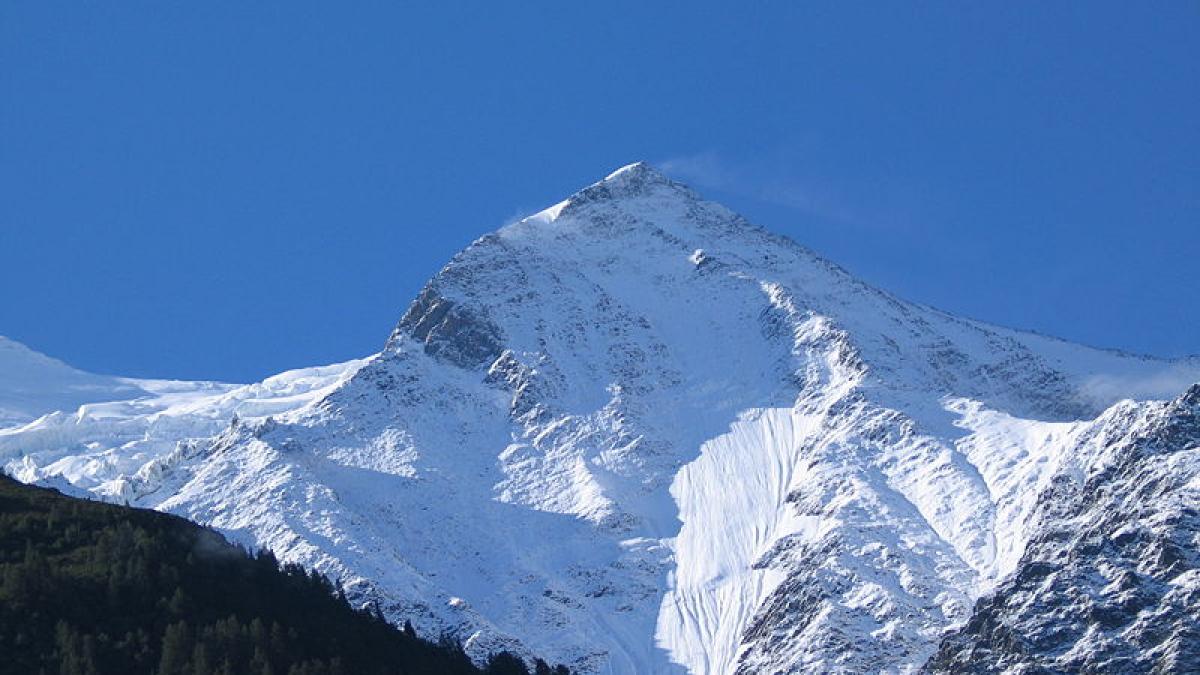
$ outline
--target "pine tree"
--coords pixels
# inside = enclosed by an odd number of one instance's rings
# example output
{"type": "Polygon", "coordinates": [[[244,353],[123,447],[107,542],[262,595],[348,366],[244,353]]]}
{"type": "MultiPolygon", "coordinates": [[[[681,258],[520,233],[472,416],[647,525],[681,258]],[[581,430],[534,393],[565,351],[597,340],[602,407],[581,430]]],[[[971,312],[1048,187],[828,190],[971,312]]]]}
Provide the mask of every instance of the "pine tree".
{"type": "Polygon", "coordinates": [[[168,626],[163,636],[157,673],[161,675],[192,675],[185,670],[193,649],[191,631],[186,621],[179,621],[168,626]]]}
{"type": "Polygon", "coordinates": [[[211,675],[212,670],[208,647],[203,642],[199,642],[194,646],[190,662],[190,670],[193,675],[211,675]]]}

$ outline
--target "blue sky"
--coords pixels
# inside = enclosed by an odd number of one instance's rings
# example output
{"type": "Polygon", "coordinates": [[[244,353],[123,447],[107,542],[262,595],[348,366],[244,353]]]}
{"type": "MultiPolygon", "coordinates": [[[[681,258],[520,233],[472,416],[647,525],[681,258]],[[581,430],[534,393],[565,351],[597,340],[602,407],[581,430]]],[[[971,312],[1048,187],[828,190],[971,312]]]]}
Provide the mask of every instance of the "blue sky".
{"type": "Polygon", "coordinates": [[[955,313],[1093,344],[1172,356],[1200,349],[1200,3],[1034,3],[450,3],[419,9],[396,3],[13,3],[0,5],[0,333],[97,372],[250,381],[286,368],[341,360],[375,351],[424,281],[458,249],[515,216],[536,210],[634,160],[648,159],[765,226],[795,238],[879,286],[955,313]]]}

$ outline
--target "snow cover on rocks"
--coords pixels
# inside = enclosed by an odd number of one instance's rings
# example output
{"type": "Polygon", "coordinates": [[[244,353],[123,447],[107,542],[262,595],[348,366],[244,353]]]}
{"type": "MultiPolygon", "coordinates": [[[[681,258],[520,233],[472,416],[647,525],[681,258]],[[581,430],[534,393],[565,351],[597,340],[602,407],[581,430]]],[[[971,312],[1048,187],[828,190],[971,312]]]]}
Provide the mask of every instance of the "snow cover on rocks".
{"type": "MultiPolygon", "coordinates": [[[[788,239],[771,234],[642,164],[633,164],[542,212],[473,242],[428,283],[378,354],[362,362],[278,376],[251,388],[225,390],[179,405],[121,403],[112,417],[93,407],[0,432],[0,459],[24,481],[65,480],[98,496],[173,511],[341,579],[353,596],[429,633],[450,632],[478,656],[502,647],[558,660],[587,673],[910,672],[949,652],[942,640],[971,620],[974,605],[1021,569],[1028,545],[1046,528],[1042,503],[1064,476],[1075,475],[1095,418],[1124,397],[1169,398],[1200,377],[1200,364],[1103,351],[955,317],[872,288],[788,239]]],[[[1197,508],[1194,488],[1177,498],[1197,508]]]]}
{"type": "Polygon", "coordinates": [[[945,639],[927,669],[947,673],[1053,672],[1170,673],[1200,673],[1200,484],[1200,384],[1173,401],[1138,405],[1128,402],[1113,407],[1094,422],[1081,426],[1075,447],[1040,495],[1030,519],[1033,526],[1015,572],[1004,578],[996,592],[980,601],[966,627],[945,639]]]}

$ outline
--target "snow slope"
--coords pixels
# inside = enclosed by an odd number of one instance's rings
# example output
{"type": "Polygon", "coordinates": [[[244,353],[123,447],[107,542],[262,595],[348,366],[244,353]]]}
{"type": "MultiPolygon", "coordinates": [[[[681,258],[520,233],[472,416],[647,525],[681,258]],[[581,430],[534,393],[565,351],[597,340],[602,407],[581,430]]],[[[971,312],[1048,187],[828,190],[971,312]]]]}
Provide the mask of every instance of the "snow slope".
{"type": "Polygon", "coordinates": [[[13,340],[0,335],[0,427],[28,422],[44,414],[59,410],[71,410],[82,404],[99,401],[132,398],[145,395],[135,382],[125,379],[96,375],[75,369],[57,360],[36,352],[13,340]]]}
{"type": "MultiPolygon", "coordinates": [[[[975,605],[1021,568],[1028,544],[1043,532],[1040,496],[1073,471],[1095,418],[1128,396],[1169,399],[1200,378],[1200,365],[1094,349],[947,315],[870,287],[788,239],[773,235],[642,164],[634,164],[533,216],[477,240],[431,279],[377,355],[319,376],[280,410],[251,415],[235,391],[221,393],[181,417],[214,423],[168,449],[169,422],[151,451],[89,417],[88,432],[61,432],[47,421],[0,435],[0,453],[25,481],[62,478],[95,494],[179,513],[343,579],[354,596],[426,631],[454,633],[478,656],[502,646],[532,652],[595,673],[908,672],[926,665],[948,633],[967,625],[975,605]],[[233,410],[240,419],[217,429],[233,410]]],[[[257,386],[272,403],[292,375],[257,386]]]]}
{"type": "Polygon", "coordinates": [[[8,473],[23,481],[50,483],[67,491],[117,501],[136,501],[149,484],[156,486],[164,469],[186,460],[197,441],[221,432],[237,418],[255,420],[301,408],[332,390],[364,362],[360,360],[329,366],[288,371],[251,386],[202,381],[154,380],[97,376],[79,371],[12,341],[0,337],[0,353],[6,357],[0,365],[0,396],[13,403],[9,410],[22,412],[0,423],[0,460],[8,473]]]}

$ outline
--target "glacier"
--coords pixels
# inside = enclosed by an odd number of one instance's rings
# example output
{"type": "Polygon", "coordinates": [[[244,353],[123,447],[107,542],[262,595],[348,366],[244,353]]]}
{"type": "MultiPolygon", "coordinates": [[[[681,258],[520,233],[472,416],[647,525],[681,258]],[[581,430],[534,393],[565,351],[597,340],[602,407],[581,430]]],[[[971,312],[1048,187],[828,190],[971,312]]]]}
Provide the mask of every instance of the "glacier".
{"type": "MultiPolygon", "coordinates": [[[[1170,475],[1149,489],[1139,481],[1168,465],[1144,459],[1142,473],[1124,477],[1104,468],[1150,442],[1149,430],[1190,425],[1187,385],[1200,381],[1200,359],[1164,359],[1103,350],[960,318],[877,290],[788,238],[770,233],[640,162],[623,168],[565,200],[473,242],[427,283],[377,354],[346,363],[285,373],[253,385],[98,378],[93,389],[62,398],[59,380],[18,377],[19,368],[1,360],[0,461],[10,475],[88,496],[174,512],[339,579],[352,598],[431,634],[453,634],[477,657],[502,648],[560,661],[583,673],[701,673],[960,672],[968,664],[996,663],[995,672],[1121,664],[1133,670],[1187,662],[1196,623],[1198,486],[1195,436],[1170,433],[1170,475]],[[1140,575],[1147,601],[1097,630],[1088,623],[1092,610],[1046,586],[1045,559],[1073,555],[1082,545],[1054,529],[1064,513],[1103,536],[1112,509],[1150,494],[1172,506],[1139,505],[1143,539],[1175,541],[1173,564],[1156,566],[1131,553],[1055,570],[1081,588],[1097,575],[1140,575]],[[1153,635],[1180,644],[1146,662],[1130,656],[1142,643],[1121,633],[1150,610],[1162,612],[1153,635]],[[1074,631],[1040,624],[1030,612],[1075,606],[1074,631]],[[996,639],[998,625],[1032,640],[996,639]],[[1099,491],[1111,501],[1087,505],[1099,491]]],[[[53,361],[14,345],[12,363],[53,361]]]]}

